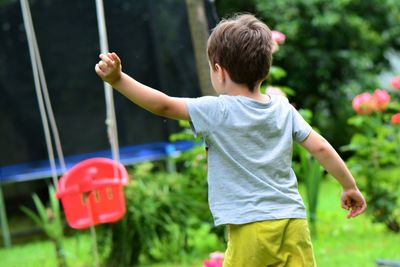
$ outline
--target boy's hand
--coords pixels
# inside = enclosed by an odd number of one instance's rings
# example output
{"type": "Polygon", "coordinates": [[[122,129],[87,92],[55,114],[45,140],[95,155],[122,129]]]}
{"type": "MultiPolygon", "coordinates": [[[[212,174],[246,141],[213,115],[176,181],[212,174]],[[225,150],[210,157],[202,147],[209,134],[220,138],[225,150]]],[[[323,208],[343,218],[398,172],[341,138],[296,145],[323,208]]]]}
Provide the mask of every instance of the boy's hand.
{"type": "Polygon", "coordinates": [[[120,79],[121,77],[122,70],[121,61],[114,51],[113,53],[101,54],[99,56],[101,60],[95,65],[95,70],[98,76],[104,81],[112,85],[114,83],[120,79]]]}
{"type": "Polygon", "coordinates": [[[341,198],[341,205],[343,209],[349,210],[349,212],[347,216],[347,218],[352,218],[357,216],[364,212],[366,209],[366,203],[364,198],[361,193],[358,189],[348,189],[344,191],[343,192],[341,198]]]}

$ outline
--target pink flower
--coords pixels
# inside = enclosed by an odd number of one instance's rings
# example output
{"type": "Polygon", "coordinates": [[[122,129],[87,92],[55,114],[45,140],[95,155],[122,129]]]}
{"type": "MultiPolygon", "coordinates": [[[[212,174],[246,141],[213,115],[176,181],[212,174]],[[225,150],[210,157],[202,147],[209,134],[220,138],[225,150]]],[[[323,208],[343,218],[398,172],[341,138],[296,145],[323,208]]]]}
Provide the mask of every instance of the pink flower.
{"type": "Polygon", "coordinates": [[[224,256],[224,253],[220,252],[215,252],[210,254],[210,259],[204,261],[203,263],[203,267],[222,267],[223,260],[224,256]]]}
{"type": "Polygon", "coordinates": [[[222,267],[222,261],[220,260],[205,260],[203,263],[203,267],[222,267]]]}
{"type": "Polygon", "coordinates": [[[400,124],[400,113],[398,113],[394,114],[391,118],[391,122],[394,124],[400,124]]]}
{"type": "Polygon", "coordinates": [[[214,252],[209,255],[210,257],[210,259],[216,260],[220,260],[222,261],[224,257],[224,253],[222,252],[214,252]]]}
{"type": "Polygon", "coordinates": [[[391,79],[391,83],[392,87],[393,87],[400,90],[400,76],[397,76],[391,79]]]}
{"type": "Polygon", "coordinates": [[[376,89],[373,95],[373,97],[375,101],[375,107],[377,111],[385,111],[390,101],[390,96],[387,91],[379,89],[376,89]]]}
{"type": "Polygon", "coordinates": [[[353,99],[352,104],[353,109],[359,114],[368,114],[376,110],[376,104],[374,98],[371,94],[367,93],[363,93],[359,95],[358,95],[353,99]]]}
{"type": "Polygon", "coordinates": [[[278,44],[282,44],[284,43],[286,38],[285,34],[282,33],[278,31],[271,31],[272,35],[272,39],[278,44]]]}
{"type": "Polygon", "coordinates": [[[267,94],[271,95],[275,95],[286,96],[286,95],[280,88],[280,87],[271,86],[267,86],[266,91],[267,94]]]}

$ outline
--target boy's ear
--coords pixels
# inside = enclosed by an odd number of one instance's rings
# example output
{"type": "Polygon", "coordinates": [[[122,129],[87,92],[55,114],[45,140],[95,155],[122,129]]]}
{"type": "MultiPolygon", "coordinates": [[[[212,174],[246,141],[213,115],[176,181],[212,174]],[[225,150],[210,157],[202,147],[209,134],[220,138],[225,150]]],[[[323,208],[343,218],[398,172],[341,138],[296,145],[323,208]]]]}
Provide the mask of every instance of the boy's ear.
{"type": "Polygon", "coordinates": [[[215,63],[215,70],[217,74],[218,78],[221,82],[225,81],[226,71],[226,70],[217,63],[215,63]]]}

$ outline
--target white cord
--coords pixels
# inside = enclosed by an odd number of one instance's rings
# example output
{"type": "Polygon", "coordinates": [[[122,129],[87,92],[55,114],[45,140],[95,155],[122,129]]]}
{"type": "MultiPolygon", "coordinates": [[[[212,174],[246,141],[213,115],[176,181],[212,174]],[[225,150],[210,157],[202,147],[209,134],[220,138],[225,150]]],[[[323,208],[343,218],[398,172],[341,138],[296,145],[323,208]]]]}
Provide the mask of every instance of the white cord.
{"type": "Polygon", "coordinates": [[[38,103],[45,136],[46,144],[47,149],[48,153],[52,176],[54,186],[57,188],[58,181],[57,176],[57,171],[54,157],[54,153],[50,134],[49,125],[46,114],[40,83],[39,73],[35,55],[35,48],[32,41],[34,33],[33,28],[28,25],[33,23],[29,20],[31,17],[27,0],[20,0],[23,18],[25,29],[26,30],[29,49],[35,86],[36,94],[38,103]]]}
{"type": "Polygon", "coordinates": [[[36,63],[38,67],[39,75],[42,87],[42,92],[44,97],[44,101],[47,112],[47,115],[50,122],[50,128],[53,135],[55,145],[57,154],[59,161],[62,174],[67,171],[65,161],[58,130],[50,99],[48,89],[44,72],[40,54],[35,33],[33,26],[32,19],[31,15],[28,8],[28,12],[31,30],[32,32],[33,42],[35,53],[36,63]]]}
{"type": "MultiPolygon", "coordinates": [[[[113,89],[109,84],[104,82],[104,88],[106,104],[106,119],[107,131],[112,153],[112,157],[114,161],[119,162],[119,149],[118,138],[117,125],[115,111],[113,95],[113,89]]],[[[103,0],[96,0],[96,8],[98,27],[99,36],[101,53],[105,54],[109,51],[108,44],[106,27],[103,0]]],[[[115,177],[118,177],[118,171],[115,165],[114,170],[115,177]]]]}

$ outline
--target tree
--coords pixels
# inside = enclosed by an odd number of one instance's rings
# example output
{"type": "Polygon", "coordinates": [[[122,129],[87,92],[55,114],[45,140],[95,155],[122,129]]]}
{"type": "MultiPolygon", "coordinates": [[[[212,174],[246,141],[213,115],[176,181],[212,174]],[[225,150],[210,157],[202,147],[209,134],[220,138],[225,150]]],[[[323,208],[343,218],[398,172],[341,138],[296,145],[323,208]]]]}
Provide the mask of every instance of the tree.
{"type": "Polygon", "coordinates": [[[201,91],[203,95],[214,95],[215,93],[211,84],[209,74],[209,70],[208,61],[206,55],[207,40],[209,35],[208,31],[207,20],[205,14],[204,2],[196,0],[186,0],[186,3],[191,34],[195,57],[196,64],[200,86],[201,91]]]}

